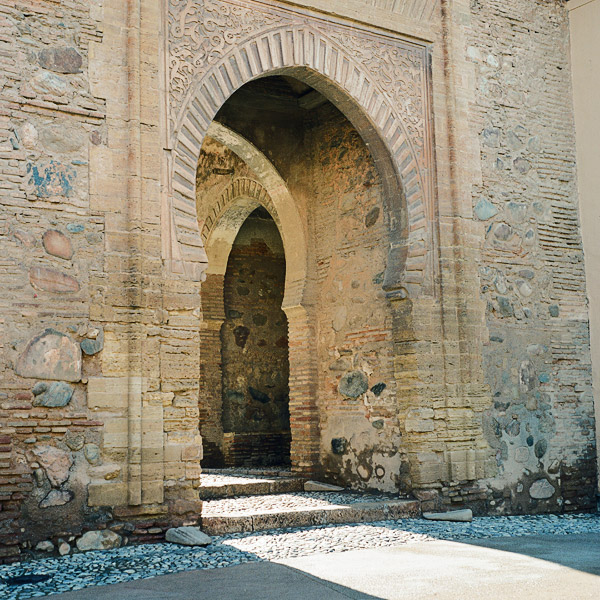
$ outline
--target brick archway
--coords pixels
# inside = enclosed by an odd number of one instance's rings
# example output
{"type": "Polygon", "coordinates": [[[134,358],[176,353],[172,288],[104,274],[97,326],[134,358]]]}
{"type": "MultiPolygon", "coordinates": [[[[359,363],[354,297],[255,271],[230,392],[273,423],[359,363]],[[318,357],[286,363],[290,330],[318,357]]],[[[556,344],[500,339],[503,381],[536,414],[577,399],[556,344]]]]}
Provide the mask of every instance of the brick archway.
{"type": "Polygon", "coordinates": [[[308,24],[304,24],[277,27],[245,40],[223,55],[189,89],[173,131],[173,154],[170,196],[171,240],[169,258],[171,270],[196,280],[201,280],[207,261],[201,240],[195,208],[195,171],[203,140],[218,110],[236,90],[254,79],[271,75],[290,75],[315,88],[341,110],[362,136],[374,158],[385,188],[391,241],[383,287],[390,293],[402,288],[406,272],[412,272],[411,283],[419,286],[423,275],[422,259],[428,233],[428,176],[420,165],[414,143],[391,100],[371,75],[339,44],[308,24]]]}

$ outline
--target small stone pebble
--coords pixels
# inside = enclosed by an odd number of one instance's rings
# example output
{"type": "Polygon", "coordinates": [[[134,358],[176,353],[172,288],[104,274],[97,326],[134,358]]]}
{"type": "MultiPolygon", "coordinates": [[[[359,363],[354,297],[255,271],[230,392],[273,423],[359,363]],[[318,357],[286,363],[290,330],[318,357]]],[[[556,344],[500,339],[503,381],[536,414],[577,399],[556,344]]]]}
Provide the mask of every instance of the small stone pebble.
{"type": "Polygon", "coordinates": [[[408,519],[367,523],[334,525],[232,534],[213,538],[212,545],[202,548],[181,546],[167,543],[130,546],[109,550],[73,554],[58,558],[49,558],[0,566],[0,597],[4,600],[21,600],[101,585],[105,585],[191,570],[219,568],[256,561],[271,561],[310,555],[389,546],[436,540],[460,541],[477,539],[534,535],[562,535],[586,533],[600,533],[600,514],[577,514],[498,517],[475,517],[471,523],[456,523],[408,519]],[[10,586],[3,582],[8,578],[27,574],[47,574],[51,577],[43,583],[10,586]]]}

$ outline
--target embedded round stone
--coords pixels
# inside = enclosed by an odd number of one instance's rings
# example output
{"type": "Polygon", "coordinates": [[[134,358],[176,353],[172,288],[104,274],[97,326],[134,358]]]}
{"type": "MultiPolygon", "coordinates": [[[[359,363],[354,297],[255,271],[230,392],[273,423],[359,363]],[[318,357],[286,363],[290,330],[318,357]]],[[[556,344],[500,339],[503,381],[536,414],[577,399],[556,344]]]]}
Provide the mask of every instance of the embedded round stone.
{"type": "Polygon", "coordinates": [[[42,241],[45,249],[48,254],[67,260],[71,259],[73,255],[73,250],[71,242],[68,237],[59,231],[55,230],[48,230],[43,234],[42,241]]]}
{"type": "Polygon", "coordinates": [[[35,396],[33,403],[34,406],[55,407],[63,407],[70,403],[74,390],[72,386],[67,383],[61,381],[50,384],[44,392],[40,394],[35,394],[36,389],[34,388],[33,392],[35,396]]]}
{"type": "Polygon", "coordinates": [[[332,452],[337,455],[341,455],[345,453],[347,449],[348,445],[348,440],[342,437],[340,438],[332,438],[331,443],[332,452]]]}
{"type": "Polygon", "coordinates": [[[361,371],[352,371],[342,376],[339,385],[339,393],[347,397],[357,398],[368,390],[368,379],[365,373],[361,371]]]}
{"type": "Polygon", "coordinates": [[[380,396],[382,392],[386,389],[386,384],[382,382],[380,382],[371,387],[371,391],[377,396],[380,396]]]}
{"type": "Polygon", "coordinates": [[[481,198],[475,206],[474,211],[477,218],[482,221],[488,220],[495,216],[498,212],[498,210],[489,200],[481,198]]]}
{"type": "Polygon", "coordinates": [[[95,444],[91,443],[84,446],[84,455],[87,461],[92,465],[96,466],[101,463],[101,455],[100,448],[95,444]]]}
{"type": "Polygon", "coordinates": [[[269,403],[271,399],[268,395],[261,391],[249,386],[248,391],[250,395],[253,399],[258,401],[264,404],[269,403]]]}
{"type": "Polygon", "coordinates": [[[71,276],[63,273],[57,270],[43,267],[32,267],[29,272],[30,281],[33,287],[41,291],[47,291],[55,293],[75,293],[80,290],[80,286],[77,280],[71,276]]]}
{"type": "Polygon", "coordinates": [[[531,498],[536,499],[547,499],[553,496],[555,492],[555,488],[547,479],[543,478],[536,481],[531,485],[529,492],[531,498]]]}
{"type": "Polygon", "coordinates": [[[377,221],[379,217],[380,213],[380,207],[375,207],[370,210],[367,214],[365,218],[365,227],[368,228],[372,227],[377,221]]]}
{"type": "Polygon", "coordinates": [[[32,339],[17,360],[15,370],[18,375],[25,378],[43,379],[76,382],[81,380],[82,357],[80,346],[67,335],[52,329],[46,329],[45,331],[32,339]]]}
{"type": "Polygon", "coordinates": [[[547,440],[542,438],[535,445],[534,450],[535,456],[539,459],[541,459],[546,453],[548,448],[548,444],[547,440]]]}
{"type": "Polygon", "coordinates": [[[93,355],[99,352],[103,349],[104,343],[104,333],[101,328],[95,339],[89,338],[83,339],[80,345],[83,352],[87,355],[93,355]]]}

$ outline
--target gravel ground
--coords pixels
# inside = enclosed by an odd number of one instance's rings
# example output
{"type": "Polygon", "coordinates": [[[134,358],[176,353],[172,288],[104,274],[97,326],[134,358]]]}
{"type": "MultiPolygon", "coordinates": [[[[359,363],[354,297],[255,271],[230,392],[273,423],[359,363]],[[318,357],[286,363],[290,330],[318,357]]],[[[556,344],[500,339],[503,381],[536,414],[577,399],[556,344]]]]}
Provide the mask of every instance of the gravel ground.
{"type": "Polygon", "coordinates": [[[562,535],[585,533],[600,533],[600,515],[557,515],[474,518],[472,523],[431,522],[419,519],[405,519],[394,522],[380,522],[346,525],[339,525],[227,535],[213,538],[213,544],[205,548],[182,547],[167,543],[126,547],[114,550],[73,555],[60,558],[51,558],[0,567],[0,597],[4,600],[20,600],[97,585],[104,585],[190,570],[218,568],[252,561],[275,560],[308,555],[396,545],[438,539],[458,541],[488,538],[551,534],[562,535]],[[6,578],[26,574],[46,574],[51,576],[47,582],[17,586],[8,586],[2,582],[6,578]]]}

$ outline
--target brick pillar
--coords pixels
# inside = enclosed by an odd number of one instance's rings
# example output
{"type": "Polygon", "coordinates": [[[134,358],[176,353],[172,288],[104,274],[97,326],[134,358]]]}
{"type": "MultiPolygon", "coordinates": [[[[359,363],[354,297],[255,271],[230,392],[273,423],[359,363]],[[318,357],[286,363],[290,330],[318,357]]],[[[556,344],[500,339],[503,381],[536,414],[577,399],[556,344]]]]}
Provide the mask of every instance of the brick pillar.
{"type": "Polygon", "coordinates": [[[200,333],[200,368],[199,425],[203,439],[205,464],[210,466],[214,462],[220,462],[223,442],[222,411],[222,374],[221,341],[220,332],[225,318],[223,289],[224,283],[224,274],[209,274],[202,286],[201,300],[202,306],[202,319],[200,333]]]}
{"type": "Polygon", "coordinates": [[[303,306],[284,308],[288,318],[290,375],[289,380],[290,395],[289,406],[290,412],[291,446],[291,455],[292,471],[308,475],[319,472],[320,454],[320,432],[317,399],[316,332],[312,320],[303,306]]]}

